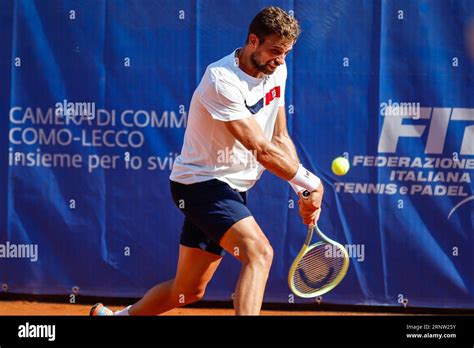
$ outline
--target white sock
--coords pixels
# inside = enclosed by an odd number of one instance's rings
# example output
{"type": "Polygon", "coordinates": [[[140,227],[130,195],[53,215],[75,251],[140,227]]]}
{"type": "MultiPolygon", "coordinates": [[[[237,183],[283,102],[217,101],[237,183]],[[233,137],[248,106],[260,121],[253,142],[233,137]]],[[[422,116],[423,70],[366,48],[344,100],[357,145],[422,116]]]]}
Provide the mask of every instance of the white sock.
{"type": "Polygon", "coordinates": [[[119,310],[115,312],[114,313],[115,316],[129,316],[129,312],[128,311],[131,306],[131,305],[121,310],[119,310]]]}

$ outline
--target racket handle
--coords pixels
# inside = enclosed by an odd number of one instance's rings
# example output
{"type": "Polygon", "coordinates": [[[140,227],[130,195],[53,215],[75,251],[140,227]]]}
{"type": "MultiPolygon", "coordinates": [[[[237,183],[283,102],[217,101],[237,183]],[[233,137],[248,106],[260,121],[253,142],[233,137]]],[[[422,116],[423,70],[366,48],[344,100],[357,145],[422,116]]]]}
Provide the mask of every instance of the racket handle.
{"type": "MultiPolygon", "coordinates": [[[[301,192],[303,199],[308,199],[311,194],[309,191],[297,185],[290,183],[291,186],[298,195],[301,192]]],[[[307,228],[312,229],[316,227],[316,224],[309,224],[307,228]]]]}

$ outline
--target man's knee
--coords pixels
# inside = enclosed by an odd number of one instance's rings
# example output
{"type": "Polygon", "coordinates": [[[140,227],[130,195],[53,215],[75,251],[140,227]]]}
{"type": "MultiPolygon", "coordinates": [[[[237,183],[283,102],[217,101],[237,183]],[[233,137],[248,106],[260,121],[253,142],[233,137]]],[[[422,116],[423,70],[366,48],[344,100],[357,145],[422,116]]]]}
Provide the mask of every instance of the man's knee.
{"type": "Polygon", "coordinates": [[[183,298],[184,302],[183,304],[189,304],[197,302],[201,300],[204,296],[205,292],[204,290],[200,291],[201,290],[198,290],[194,291],[189,291],[183,294],[183,298]]]}
{"type": "Polygon", "coordinates": [[[176,293],[178,297],[178,301],[180,305],[184,305],[193,303],[201,300],[205,293],[205,286],[200,285],[180,284],[176,284],[176,293]]]}
{"type": "Polygon", "coordinates": [[[260,266],[266,269],[270,269],[272,263],[273,257],[273,249],[269,243],[265,241],[258,240],[250,243],[245,249],[246,249],[240,259],[244,264],[252,264],[260,266]]]}
{"type": "Polygon", "coordinates": [[[270,269],[273,258],[273,250],[268,240],[265,236],[263,232],[253,218],[249,217],[241,220],[233,225],[230,230],[228,230],[221,240],[220,245],[229,253],[236,257],[242,264],[249,264],[263,268],[270,269]]]}
{"type": "Polygon", "coordinates": [[[272,246],[267,242],[262,246],[261,245],[260,261],[266,268],[270,269],[273,259],[274,254],[272,246]]]}

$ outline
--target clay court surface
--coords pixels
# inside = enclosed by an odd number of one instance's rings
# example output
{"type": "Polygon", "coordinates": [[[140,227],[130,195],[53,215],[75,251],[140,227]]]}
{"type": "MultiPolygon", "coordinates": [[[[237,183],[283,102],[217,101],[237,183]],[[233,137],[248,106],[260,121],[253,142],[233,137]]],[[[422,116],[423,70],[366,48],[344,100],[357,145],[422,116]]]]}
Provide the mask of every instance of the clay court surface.
{"type": "MultiPolygon", "coordinates": [[[[79,304],[69,304],[45,302],[17,301],[0,301],[0,315],[4,316],[7,315],[37,315],[41,316],[54,315],[72,315],[77,316],[88,315],[91,305],[79,304]]],[[[263,310],[261,315],[296,315],[315,316],[313,315],[324,316],[347,316],[370,315],[402,315],[399,313],[377,312],[357,312],[335,311],[308,310],[304,311],[295,311],[263,310]]],[[[177,315],[234,315],[233,309],[221,308],[178,308],[166,313],[166,315],[176,316],[177,315]]],[[[123,306],[110,306],[111,309],[115,310],[123,308],[123,306]]]]}

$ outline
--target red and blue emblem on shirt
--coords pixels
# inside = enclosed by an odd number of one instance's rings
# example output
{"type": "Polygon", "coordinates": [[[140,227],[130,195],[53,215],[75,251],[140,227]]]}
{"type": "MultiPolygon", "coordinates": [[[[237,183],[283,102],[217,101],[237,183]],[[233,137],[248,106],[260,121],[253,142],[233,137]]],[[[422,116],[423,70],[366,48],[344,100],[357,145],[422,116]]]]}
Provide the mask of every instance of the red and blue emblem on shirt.
{"type": "Polygon", "coordinates": [[[270,90],[266,93],[264,98],[260,99],[256,104],[249,106],[245,101],[245,104],[248,110],[253,114],[254,114],[258,113],[265,103],[265,106],[270,104],[274,99],[279,98],[280,98],[280,86],[276,86],[270,90]]]}

